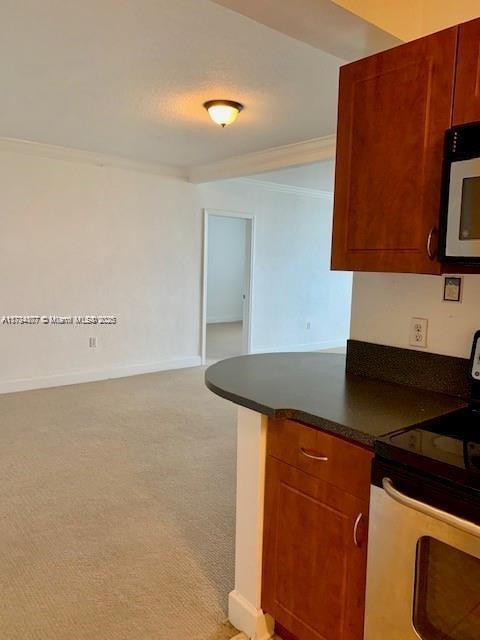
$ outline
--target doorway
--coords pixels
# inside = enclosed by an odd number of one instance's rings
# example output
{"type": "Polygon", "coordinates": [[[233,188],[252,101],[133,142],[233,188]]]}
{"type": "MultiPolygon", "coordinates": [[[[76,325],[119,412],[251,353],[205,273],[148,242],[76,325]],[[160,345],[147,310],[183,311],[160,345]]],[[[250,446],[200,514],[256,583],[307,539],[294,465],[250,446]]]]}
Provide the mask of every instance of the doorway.
{"type": "Polygon", "coordinates": [[[253,264],[254,216],[246,213],[204,209],[203,287],[202,306],[202,342],[201,355],[203,364],[251,352],[251,327],[253,264]]]}

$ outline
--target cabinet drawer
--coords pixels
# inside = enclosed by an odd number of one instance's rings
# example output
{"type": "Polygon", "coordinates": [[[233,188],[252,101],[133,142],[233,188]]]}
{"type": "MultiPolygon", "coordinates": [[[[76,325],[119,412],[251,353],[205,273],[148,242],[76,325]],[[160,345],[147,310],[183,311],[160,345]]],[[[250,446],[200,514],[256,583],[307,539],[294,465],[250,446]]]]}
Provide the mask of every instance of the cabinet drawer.
{"type": "Polygon", "coordinates": [[[334,485],[351,494],[363,499],[369,500],[372,452],[326,433],[290,420],[283,420],[271,419],[268,426],[267,445],[267,454],[311,475],[334,485]]]}

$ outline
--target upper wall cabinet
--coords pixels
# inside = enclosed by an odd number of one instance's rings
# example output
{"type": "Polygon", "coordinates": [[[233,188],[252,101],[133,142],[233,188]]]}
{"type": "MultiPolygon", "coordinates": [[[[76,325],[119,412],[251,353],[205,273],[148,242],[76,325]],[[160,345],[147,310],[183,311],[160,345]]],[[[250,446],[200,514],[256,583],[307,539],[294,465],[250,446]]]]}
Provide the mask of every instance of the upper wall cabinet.
{"type": "Polygon", "coordinates": [[[475,121],[480,121],[480,20],[477,19],[459,26],[458,54],[456,75],[453,120],[453,124],[462,124],[475,121]]]}
{"type": "MultiPolygon", "coordinates": [[[[458,28],[454,27],[342,67],[340,73],[339,113],[338,118],[332,268],[346,270],[427,273],[436,274],[441,272],[441,266],[435,258],[440,198],[444,131],[451,126],[455,79],[456,52],[458,28]]],[[[466,108],[467,99],[459,101],[458,111],[466,108]]],[[[477,45],[475,66],[478,61],[478,29],[477,25],[477,45]]],[[[468,93],[473,90],[469,86],[464,90],[468,93]]]]}

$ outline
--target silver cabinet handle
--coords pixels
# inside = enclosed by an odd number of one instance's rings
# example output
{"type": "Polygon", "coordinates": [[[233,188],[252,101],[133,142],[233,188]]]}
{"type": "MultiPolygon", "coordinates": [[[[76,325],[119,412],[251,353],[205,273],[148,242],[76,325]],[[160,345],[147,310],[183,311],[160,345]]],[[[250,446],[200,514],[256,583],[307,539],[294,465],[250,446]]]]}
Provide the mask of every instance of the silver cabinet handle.
{"type": "Polygon", "coordinates": [[[433,226],[430,230],[430,231],[427,238],[426,247],[427,254],[429,259],[433,261],[435,258],[435,252],[432,251],[432,242],[433,236],[436,231],[436,226],[433,226]]]}
{"type": "Polygon", "coordinates": [[[327,462],[328,461],[328,457],[319,455],[314,453],[310,450],[308,450],[302,447],[300,450],[301,454],[308,458],[323,462],[327,462]]]}
{"type": "Polygon", "coordinates": [[[410,497],[395,489],[390,478],[383,478],[382,483],[383,488],[388,496],[400,504],[417,511],[464,532],[480,538],[480,526],[464,519],[422,502],[410,497]]]}
{"type": "Polygon", "coordinates": [[[363,517],[363,513],[359,513],[355,521],[353,532],[353,537],[354,543],[356,547],[361,547],[361,544],[358,539],[358,528],[363,517]]]}

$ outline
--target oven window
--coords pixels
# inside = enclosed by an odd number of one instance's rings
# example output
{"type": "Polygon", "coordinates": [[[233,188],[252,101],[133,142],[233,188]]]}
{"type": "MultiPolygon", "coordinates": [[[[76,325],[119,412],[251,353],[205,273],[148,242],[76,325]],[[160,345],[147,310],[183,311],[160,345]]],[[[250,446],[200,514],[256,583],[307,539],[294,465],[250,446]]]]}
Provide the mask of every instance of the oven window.
{"type": "Polygon", "coordinates": [[[413,617],[414,627],[422,640],[480,640],[480,560],[462,551],[430,537],[421,537],[417,544],[417,552],[414,607],[413,617]]]}
{"type": "Polygon", "coordinates": [[[480,177],[468,177],[463,179],[462,188],[461,210],[459,236],[459,240],[471,240],[480,239],[480,177]]]}

